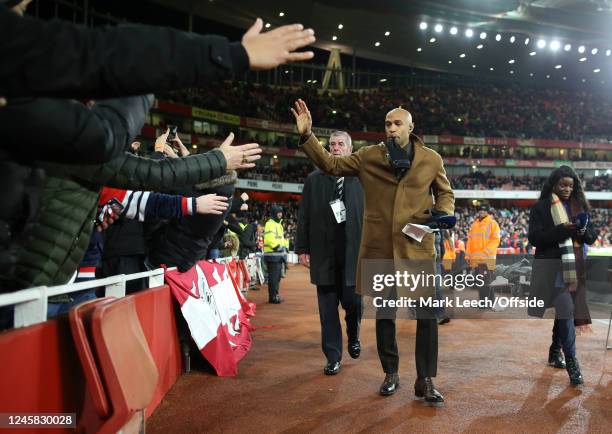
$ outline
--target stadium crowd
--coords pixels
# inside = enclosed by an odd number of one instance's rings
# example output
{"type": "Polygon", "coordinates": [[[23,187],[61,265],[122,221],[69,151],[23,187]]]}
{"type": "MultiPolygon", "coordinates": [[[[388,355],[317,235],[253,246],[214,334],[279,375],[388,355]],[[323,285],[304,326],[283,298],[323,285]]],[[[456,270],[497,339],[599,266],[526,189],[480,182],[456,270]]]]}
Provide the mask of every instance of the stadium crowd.
{"type": "Polygon", "coordinates": [[[314,118],[321,122],[316,126],[342,129],[350,131],[377,131],[381,129],[380,114],[400,105],[411,111],[416,121],[415,134],[449,134],[462,136],[491,137],[540,138],[563,140],[612,139],[612,104],[606,95],[584,91],[574,91],[512,84],[504,87],[484,83],[476,87],[439,86],[433,87],[418,85],[399,88],[382,88],[366,91],[348,91],[342,94],[327,92],[320,94],[311,86],[284,88],[234,81],[208,90],[191,89],[162,95],[169,100],[238,115],[290,123],[288,108],[297,97],[307,100],[314,118]]]}
{"type": "MultiPolygon", "coordinates": [[[[521,176],[510,175],[506,176],[495,175],[491,170],[484,172],[479,171],[462,175],[447,175],[454,189],[479,190],[526,190],[539,191],[547,177],[525,175],[521,176]]],[[[242,173],[241,177],[247,179],[254,179],[279,182],[303,183],[306,177],[315,168],[308,162],[303,163],[290,163],[284,166],[259,165],[255,169],[242,173]]],[[[610,191],[611,180],[609,174],[585,179],[585,191],[610,191]]]]}

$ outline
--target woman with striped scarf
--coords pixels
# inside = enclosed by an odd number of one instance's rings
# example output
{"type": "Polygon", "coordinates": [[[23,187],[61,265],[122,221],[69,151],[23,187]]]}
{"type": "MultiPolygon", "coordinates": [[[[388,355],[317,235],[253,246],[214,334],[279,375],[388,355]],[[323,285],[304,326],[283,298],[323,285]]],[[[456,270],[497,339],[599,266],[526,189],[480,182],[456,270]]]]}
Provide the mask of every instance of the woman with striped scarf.
{"type": "Polygon", "coordinates": [[[544,301],[544,308],[529,308],[529,315],[542,317],[546,308],[555,307],[555,319],[552,334],[552,343],[549,349],[549,365],[559,368],[567,368],[571,384],[582,384],[583,380],[576,354],[576,331],[590,330],[591,321],[586,298],[586,246],[594,243],[596,236],[587,214],[590,208],[578,176],[570,166],[561,166],[552,172],[542,189],[539,201],[530,209],[529,232],[529,241],[536,249],[532,270],[530,296],[544,301]]]}

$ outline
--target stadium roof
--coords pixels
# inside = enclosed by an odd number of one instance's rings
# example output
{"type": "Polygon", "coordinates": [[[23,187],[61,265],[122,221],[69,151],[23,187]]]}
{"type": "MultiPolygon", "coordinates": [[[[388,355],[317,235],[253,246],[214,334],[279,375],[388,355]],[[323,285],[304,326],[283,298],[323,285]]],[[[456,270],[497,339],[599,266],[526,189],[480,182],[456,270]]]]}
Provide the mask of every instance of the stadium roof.
{"type": "Polygon", "coordinates": [[[555,83],[612,83],[612,0],[541,0],[531,1],[509,0],[331,0],[322,1],[304,0],[290,2],[275,0],[209,0],[196,3],[188,0],[157,0],[162,3],[231,25],[246,28],[259,15],[272,27],[294,22],[301,22],[315,29],[318,40],[316,46],[325,49],[337,47],[344,53],[375,60],[445,72],[508,78],[523,82],[528,80],[555,83]]]}

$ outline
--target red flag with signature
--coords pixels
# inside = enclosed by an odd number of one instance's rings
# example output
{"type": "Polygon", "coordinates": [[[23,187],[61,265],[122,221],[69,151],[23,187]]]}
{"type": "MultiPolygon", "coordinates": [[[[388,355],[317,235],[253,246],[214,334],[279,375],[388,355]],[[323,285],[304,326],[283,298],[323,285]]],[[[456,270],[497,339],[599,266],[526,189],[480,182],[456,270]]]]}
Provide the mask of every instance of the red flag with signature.
{"type": "Polygon", "coordinates": [[[250,334],[251,328],[249,317],[254,314],[254,305],[247,302],[236,287],[225,265],[208,261],[200,261],[187,272],[181,273],[175,270],[166,273],[165,278],[181,307],[182,313],[189,327],[192,337],[203,355],[213,367],[219,376],[235,376],[237,372],[237,364],[250,350],[252,342],[250,334]]]}

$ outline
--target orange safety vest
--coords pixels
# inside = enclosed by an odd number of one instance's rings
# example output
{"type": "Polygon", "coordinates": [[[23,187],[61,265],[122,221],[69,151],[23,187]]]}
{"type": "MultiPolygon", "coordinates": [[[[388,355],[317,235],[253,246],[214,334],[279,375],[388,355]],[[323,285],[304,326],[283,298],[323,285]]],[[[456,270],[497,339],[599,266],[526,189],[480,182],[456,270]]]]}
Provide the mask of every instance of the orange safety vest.
{"type": "Polygon", "coordinates": [[[497,249],[500,243],[500,229],[498,223],[489,215],[482,220],[476,219],[469,230],[466,252],[466,258],[471,268],[475,268],[480,264],[485,264],[490,271],[495,267],[497,249]]]}
{"type": "Polygon", "coordinates": [[[445,239],[444,242],[445,253],[444,253],[442,261],[442,266],[445,270],[450,271],[453,263],[456,258],[455,248],[454,247],[454,243],[452,239],[445,239]]]}

